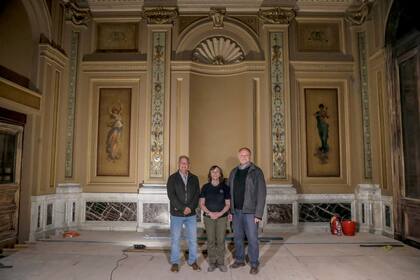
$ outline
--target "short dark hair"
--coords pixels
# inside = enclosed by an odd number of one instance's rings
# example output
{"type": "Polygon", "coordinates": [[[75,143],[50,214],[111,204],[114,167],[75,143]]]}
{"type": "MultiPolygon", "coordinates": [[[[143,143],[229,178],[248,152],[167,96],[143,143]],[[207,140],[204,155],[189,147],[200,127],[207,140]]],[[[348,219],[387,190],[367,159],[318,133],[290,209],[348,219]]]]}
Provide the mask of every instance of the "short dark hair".
{"type": "Polygon", "coordinates": [[[208,174],[208,182],[211,182],[212,178],[211,177],[211,171],[215,170],[216,168],[219,169],[220,173],[220,175],[219,182],[221,183],[225,181],[222,169],[218,166],[216,165],[214,165],[210,167],[208,174]]]}
{"type": "Polygon", "coordinates": [[[242,147],[238,150],[238,154],[239,153],[244,150],[249,151],[247,152],[251,155],[252,154],[251,150],[247,147],[242,147]]]}
{"type": "Polygon", "coordinates": [[[182,156],[179,156],[178,160],[178,164],[182,159],[186,159],[189,164],[190,162],[190,158],[189,157],[185,155],[180,155],[182,156]]]}

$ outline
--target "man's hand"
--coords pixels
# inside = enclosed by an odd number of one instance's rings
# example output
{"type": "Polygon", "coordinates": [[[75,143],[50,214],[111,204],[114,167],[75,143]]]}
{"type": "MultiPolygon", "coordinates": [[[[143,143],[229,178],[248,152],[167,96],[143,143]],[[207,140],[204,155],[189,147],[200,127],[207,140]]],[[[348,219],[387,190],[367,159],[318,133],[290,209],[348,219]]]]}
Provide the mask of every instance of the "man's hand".
{"type": "Polygon", "coordinates": [[[186,207],[183,212],[184,215],[187,215],[191,213],[191,209],[188,207],[186,207]]]}
{"type": "Polygon", "coordinates": [[[262,221],[260,218],[255,217],[254,220],[255,224],[257,224],[262,221]]]}

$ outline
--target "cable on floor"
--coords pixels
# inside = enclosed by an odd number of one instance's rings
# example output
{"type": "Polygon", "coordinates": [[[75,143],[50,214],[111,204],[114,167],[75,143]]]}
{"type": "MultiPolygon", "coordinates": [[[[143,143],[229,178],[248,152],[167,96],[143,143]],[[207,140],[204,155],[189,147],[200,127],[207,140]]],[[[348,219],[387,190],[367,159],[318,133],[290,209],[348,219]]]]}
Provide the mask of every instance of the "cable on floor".
{"type": "Polygon", "coordinates": [[[128,254],[127,254],[124,249],[122,252],[122,257],[116,261],[116,265],[115,266],[112,270],[110,274],[110,280],[114,279],[113,278],[113,273],[117,270],[120,265],[120,263],[128,258],[128,254]]]}

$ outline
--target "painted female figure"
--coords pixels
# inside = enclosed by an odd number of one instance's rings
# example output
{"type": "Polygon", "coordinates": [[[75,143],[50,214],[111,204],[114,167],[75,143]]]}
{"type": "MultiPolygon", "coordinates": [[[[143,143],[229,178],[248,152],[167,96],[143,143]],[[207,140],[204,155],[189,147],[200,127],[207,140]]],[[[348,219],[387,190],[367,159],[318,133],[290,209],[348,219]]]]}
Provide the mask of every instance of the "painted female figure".
{"type": "Polygon", "coordinates": [[[109,110],[111,121],[107,124],[110,128],[107,137],[106,147],[106,151],[108,155],[108,159],[113,161],[117,160],[121,157],[120,144],[123,126],[122,117],[122,106],[120,102],[117,104],[113,104],[109,110]]]}
{"type": "Polygon", "coordinates": [[[319,107],[319,111],[318,111],[314,114],[316,118],[317,124],[317,128],[321,143],[321,146],[318,148],[320,153],[327,154],[329,150],[328,140],[329,126],[327,120],[329,118],[327,110],[327,107],[324,106],[324,104],[319,104],[318,109],[319,107]]]}

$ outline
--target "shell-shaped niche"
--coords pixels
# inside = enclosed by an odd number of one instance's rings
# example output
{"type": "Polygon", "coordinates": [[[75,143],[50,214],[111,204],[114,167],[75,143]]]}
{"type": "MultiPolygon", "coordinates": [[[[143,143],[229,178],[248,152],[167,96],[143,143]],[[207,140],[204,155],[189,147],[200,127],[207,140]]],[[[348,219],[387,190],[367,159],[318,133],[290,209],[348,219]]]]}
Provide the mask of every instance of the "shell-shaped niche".
{"type": "Polygon", "coordinates": [[[244,53],[240,46],[236,42],[229,38],[218,36],[220,37],[214,37],[208,38],[204,40],[194,49],[193,54],[193,60],[200,63],[218,65],[231,64],[238,63],[244,60],[244,53]]]}

